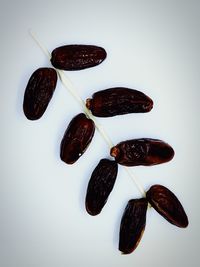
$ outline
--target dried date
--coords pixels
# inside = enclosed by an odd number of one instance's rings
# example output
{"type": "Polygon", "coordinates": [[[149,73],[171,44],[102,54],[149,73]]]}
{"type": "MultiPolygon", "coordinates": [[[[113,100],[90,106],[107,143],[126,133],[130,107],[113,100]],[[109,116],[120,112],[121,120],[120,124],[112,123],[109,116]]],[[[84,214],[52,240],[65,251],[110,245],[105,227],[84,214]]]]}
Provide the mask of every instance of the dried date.
{"type": "Polygon", "coordinates": [[[188,218],[186,214],[182,205],[176,196],[167,188],[161,185],[153,185],[147,192],[146,197],[150,204],[154,207],[156,211],[160,214],[168,221],[176,226],[184,228],[188,226],[188,218]]]}
{"type": "Polygon", "coordinates": [[[118,166],[116,162],[112,160],[106,159],[101,159],[99,163],[94,170],[89,181],[86,196],[85,203],[86,209],[89,214],[94,216],[95,215],[99,214],[107,201],[108,198],[114,186],[117,175],[118,170],[118,166]]]}
{"type": "Polygon", "coordinates": [[[136,166],[141,165],[150,166],[152,165],[164,163],[170,161],[174,156],[174,151],[172,147],[168,144],[160,140],[156,139],[144,138],[140,138],[142,139],[134,139],[121,142],[112,148],[111,149],[110,153],[115,159],[119,164],[127,166],[136,166]]]}
{"type": "Polygon", "coordinates": [[[117,87],[115,88],[111,88],[99,91],[93,94],[92,99],[87,99],[86,104],[87,108],[91,111],[94,116],[101,117],[109,117],[126,114],[133,113],[149,112],[153,108],[153,103],[152,99],[147,96],[143,93],[137,90],[121,87],[117,87]]]}
{"type": "Polygon", "coordinates": [[[72,164],[78,160],[79,158],[85,151],[89,145],[92,139],[94,134],[95,128],[94,122],[90,119],[88,119],[84,113],[79,114],[73,118],[66,130],[61,143],[60,152],[60,156],[63,161],[68,164],[72,164]]]}
{"type": "Polygon", "coordinates": [[[36,120],[42,117],[53,95],[56,86],[57,80],[57,75],[56,71],[52,68],[39,68],[33,73],[28,82],[27,86],[25,90],[23,105],[23,108],[25,116],[30,120],[36,120]]]}
{"type": "Polygon", "coordinates": [[[121,220],[119,239],[119,250],[124,254],[128,254],[134,251],[138,245],[141,239],[145,229],[146,221],[146,215],[148,203],[146,199],[144,198],[140,198],[142,199],[135,199],[129,200],[129,201],[126,207],[121,220]]]}
{"type": "Polygon", "coordinates": [[[76,70],[81,70],[87,68],[93,67],[103,62],[107,55],[105,50],[104,48],[92,45],[67,45],[56,48],[52,51],[51,58],[51,62],[54,67],[59,69],[71,71],[76,70]]]}

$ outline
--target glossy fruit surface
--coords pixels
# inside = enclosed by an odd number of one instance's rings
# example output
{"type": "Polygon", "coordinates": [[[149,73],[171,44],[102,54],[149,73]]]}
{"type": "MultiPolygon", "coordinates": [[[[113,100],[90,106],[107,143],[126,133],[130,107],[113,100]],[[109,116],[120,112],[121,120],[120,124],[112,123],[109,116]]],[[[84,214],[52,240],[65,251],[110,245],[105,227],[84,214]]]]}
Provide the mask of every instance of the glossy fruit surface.
{"type": "Polygon", "coordinates": [[[64,135],[61,143],[60,152],[60,156],[63,161],[68,164],[72,164],[76,162],[82,155],[85,151],[89,145],[93,137],[95,131],[95,127],[94,122],[90,119],[88,119],[84,113],[80,113],[72,119],[67,128],[64,135]]]}
{"type": "Polygon", "coordinates": [[[24,113],[27,118],[31,120],[36,120],[42,117],[53,95],[54,91],[56,87],[57,79],[57,75],[56,71],[52,68],[39,68],[33,73],[28,82],[27,86],[25,90],[23,105],[23,107],[24,113]]]}
{"type": "Polygon", "coordinates": [[[71,71],[78,70],[80,70],[93,67],[98,65],[104,61],[107,55],[105,50],[104,48],[93,45],[81,45],[74,44],[76,45],[67,45],[56,48],[52,51],[51,58],[51,62],[54,67],[59,69],[71,71]]]}
{"type": "Polygon", "coordinates": [[[172,147],[168,144],[161,140],[155,139],[146,138],[142,138],[140,139],[134,139],[121,142],[112,148],[111,149],[110,153],[115,159],[119,164],[127,166],[137,166],[141,165],[148,166],[164,163],[170,161],[174,156],[174,151],[172,147]]]}

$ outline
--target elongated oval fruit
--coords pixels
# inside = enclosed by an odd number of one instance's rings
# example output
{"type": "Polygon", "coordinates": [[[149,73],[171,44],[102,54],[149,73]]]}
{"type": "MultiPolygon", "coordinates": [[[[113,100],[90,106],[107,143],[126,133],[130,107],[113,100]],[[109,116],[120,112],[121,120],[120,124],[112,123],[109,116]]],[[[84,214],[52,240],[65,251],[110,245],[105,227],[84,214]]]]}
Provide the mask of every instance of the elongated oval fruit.
{"type": "Polygon", "coordinates": [[[141,165],[150,166],[152,165],[164,163],[170,161],[174,156],[174,151],[172,147],[168,144],[160,140],[156,139],[144,138],[140,138],[142,139],[134,139],[121,142],[112,148],[110,152],[111,156],[115,157],[115,159],[119,164],[127,166],[136,166],[141,165]]]}
{"type": "Polygon", "coordinates": [[[95,128],[94,122],[90,119],[88,119],[84,113],[79,114],[73,118],[66,130],[63,138],[61,143],[60,152],[60,156],[63,161],[68,164],[72,164],[78,160],[79,158],[85,151],[89,145],[91,141],[94,134],[95,128]]]}
{"type": "Polygon", "coordinates": [[[87,99],[86,104],[87,108],[91,111],[94,116],[101,117],[109,117],[131,113],[149,112],[153,106],[153,101],[147,96],[143,93],[139,91],[132,89],[121,87],[115,87],[117,88],[112,88],[99,91],[93,94],[92,99],[87,99]]]}
{"type": "Polygon", "coordinates": [[[75,44],[77,45],[67,45],[59,47],[53,50],[51,56],[51,62],[54,67],[59,69],[71,71],[77,70],[81,70],[87,68],[93,67],[103,62],[107,55],[105,50],[104,48],[92,45],[79,45],[75,44]]]}
{"type": "Polygon", "coordinates": [[[118,169],[118,165],[115,161],[107,159],[101,159],[99,163],[94,170],[89,181],[86,196],[85,203],[86,209],[89,214],[94,216],[95,215],[99,214],[107,201],[108,198],[114,186],[117,175],[118,169]]]}
{"type": "Polygon", "coordinates": [[[129,201],[126,207],[121,220],[119,239],[119,250],[124,254],[128,254],[134,251],[138,245],[141,239],[145,229],[146,223],[146,215],[148,203],[146,199],[144,198],[140,198],[142,199],[135,199],[129,200],[129,201]]]}
{"type": "Polygon", "coordinates": [[[167,188],[161,185],[154,185],[146,192],[146,197],[150,204],[154,207],[156,211],[160,214],[168,221],[176,226],[184,228],[188,226],[188,218],[186,214],[182,205],[176,196],[167,188]]]}
{"type": "Polygon", "coordinates": [[[57,75],[56,71],[52,68],[39,68],[33,73],[28,82],[27,86],[25,90],[23,105],[23,108],[25,116],[30,120],[36,120],[42,117],[53,95],[56,86],[57,80],[57,75]]]}

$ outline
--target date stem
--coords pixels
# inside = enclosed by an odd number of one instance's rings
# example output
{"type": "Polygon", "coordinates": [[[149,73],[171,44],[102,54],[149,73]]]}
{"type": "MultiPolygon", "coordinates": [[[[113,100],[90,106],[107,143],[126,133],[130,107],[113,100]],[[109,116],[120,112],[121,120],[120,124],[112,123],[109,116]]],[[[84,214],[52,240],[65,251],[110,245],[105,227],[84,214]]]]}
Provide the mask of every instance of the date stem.
{"type": "MultiPolygon", "coordinates": [[[[109,137],[103,128],[98,122],[97,120],[88,109],[85,104],[85,103],[82,99],[78,94],[75,88],[72,83],[66,75],[64,71],[55,68],[61,81],[64,86],[79,103],[87,117],[93,120],[97,129],[104,140],[105,140],[110,150],[114,145],[109,137]]],[[[35,33],[30,29],[29,32],[30,35],[35,42],[40,48],[43,52],[48,58],[50,61],[51,55],[47,48],[43,45],[41,43],[35,33]]],[[[144,198],[146,195],[146,193],[142,186],[138,183],[136,178],[134,174],[133,174],[131,170],[124,166],[123,167],[138,189],[144,198]]]]}
{"type": "Polygon", "coordinates": [[[51,55],[49,51],[48,51],[46,47],[44,47],[38,39],[36,35],[32,30],[33,29],[29,29],[29,33],[35,42],[41,49],[48,58],[50,61],[51,55]]]}
{"type": "Polygon", "coordinates": [[[143,188],[139,182],[138,184],[135,174],[133,174],[133,173],[130,169],[130,168],[123,166],[123,167],[128,175],[132,180],[140,192],[144,198],[146,197],[146,193],[144,189],[143,188]]]}

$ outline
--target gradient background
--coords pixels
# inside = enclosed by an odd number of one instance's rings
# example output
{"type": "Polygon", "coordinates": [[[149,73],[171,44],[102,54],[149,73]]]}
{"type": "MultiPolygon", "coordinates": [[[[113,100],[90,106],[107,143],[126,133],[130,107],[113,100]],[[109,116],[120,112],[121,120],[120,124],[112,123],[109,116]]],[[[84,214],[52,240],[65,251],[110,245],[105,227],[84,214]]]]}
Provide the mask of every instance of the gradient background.
{"type": "Polygon", "coordinates": [[[0,44],[1,58],[0,71],[1,75],[0,104],[1,133],[0,140],[0,267],[65,267],[93,266],[100,267],[151,267],[155,266],[166,267],[200,266],[199,240],[200,210],[199,206],[200,170],[199,154],[200,148],[199,138],[200,134],[199,120],[200,78],[199,70],[200,54],[200,2],[195,0],[109,1],[68,0],[46,1],[0,0],[0,44]],[[30,27],[35,31],[44,45],[51,51],[56,47],[68,43],[80,43],[101,45],[106,48],[108,55],[107,60],[98,67],[78,72],[66,73],[83,99],[91,96],[95,91],[115,86],[125,86],[141,90],[150,96],[154,101],[154,107],[151,113],[130,115],[98,120],[106,130],[114,143],[131,138],[148,137],[163,139],[174,147],[176,154],[172,162],[152,167],[138,167],[133,169],[137,179],[146,190],[153,184],[160,183],[166,186],[174,192],[182,203],[188,215],[190,223],[188,229],[180,229],[171,225],[152,209],[148,211],[146,230],[138,248],[130,255],[122,256],[118,250],[118,235],[121,216],[129,198],[141,197],[140,193],[121,167],[116,184],[107,204],[100,215],[95,217],[90,216],[85,212],[84,201],[86,188],[91,173],[101,158],[109,155],[108,147],[97,131],[87,152],[75,165],[68,166],[59,160],[59,146],[64,132],[71,118],[82,110],[59,80],[53,98],[44,116],[38,121],[28,121],[22,112],[23,95],[29,77],[36,68],[50,65],[46,57],[27,32],[30,27]]]}

